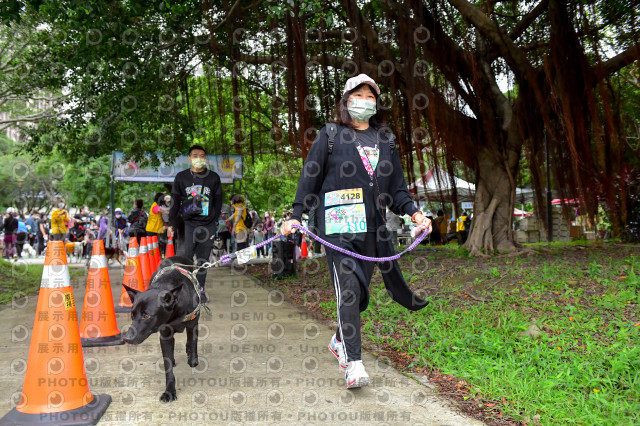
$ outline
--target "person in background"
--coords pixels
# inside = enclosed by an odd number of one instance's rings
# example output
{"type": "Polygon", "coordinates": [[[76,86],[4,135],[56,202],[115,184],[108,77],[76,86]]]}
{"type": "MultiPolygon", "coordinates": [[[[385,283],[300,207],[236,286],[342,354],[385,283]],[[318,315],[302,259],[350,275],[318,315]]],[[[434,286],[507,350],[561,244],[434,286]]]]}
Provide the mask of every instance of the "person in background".
{"type": "Polygon", "coordinates": [[[217,235],[222,240],[223,246],[226,252],[229,253],[231,249],[229,243],[231,239],[231,235],[228,224],[227,226],[226,220],[233,215],[233,210],[230,205],[226,204],[222,204],[221,210],[221,214],[218,220],[217,235]]]}
{"type": "Polygon", "coordinates": [[[248,247],[249,233],[248,227],[245,224],[244,220],[248,213],[246,208],[243,203],[244,201],[240,195],[235,194],[229,199],[234,209],[233,215],[227,219],[227,224],[231,225],[231,233],[234,235],[236,244],[234,251],[241,250],[248,247]]]}
{"type": "Polygon", "coordinates": [[[3,258],[10,259],[12,258],[17,259],[17,253],[15,245],[16,243],[16,234],[18,227],[18,223],[13,214],[14,209],[11,207],[9,207],[6,212],[3,219],[4,241],[5,246],[4,247],[3,258]]]}
{"type": "MultiPolygon", "coordinates": [[[[222,185],[220,177],[216,172],[207,167],[207,153],[202,145],[194,145],[189,148],[188,158],[191,167],[177,173],[173,182],[171,194],[173,202],[170,207],[168,236],[173,236],[175,230],[182,221],[184,225],[184,240],[176,250],[176,254],[184,255],[189,259],[195,258],[195,263],[201,265],[210,259],[222,203],[222,185]]],[[[209,299],[205,291],[207,268],[202,268],[196,273],[201,292],[201,299],[203,303],[207,303],[209,299]]]]}
{"type": "Polygon", "coordinates": [[[169,214],[169,209],[165,206],[164,201],[165,193],[157,193],[154,198],[154,201],[151,206],[149,211],[148,218],[145,230],[148,237],[154,237],[158,238],[159,245],[162,255],[166,247],[162,247],[160,244],[160,240],[164,230],[164,222],[162,218],[163,213],[169,214]]]}
{"type": "Polygon", "coordinates": [[[34,210],[31,215],[26,218],[25,223],[27,228],[28,236],[28,242],[32,247],[36,248],[36,241],[37,227],[36,223],[38,220],[39,216],[38,212],[34,210]]]}
{"type": "Polygon", "coordinates": [[[250,212],[252,220],[253,223],[251,228],[252,230],[256,228],[258,224],[260,224],[262,223],[262,219],[261,218],[255,210],[251,210],[250,212]]]}
{"type": "Polygon", "coordinates": [[[127,248],[125,242],[126,240],[128,224],[126,219],[123,214],[122,209],[118,207],[114,210],[115,216],[116,241],[117,246],[125,252],[127,248]]]}
{"type": "Polygon", "coordinates": [[[22,253],[24,245],[27,241],[28,231],[26,225],[24,221],[24,217],[20,215],[16,212],[14,212],[14,217],[18,222],[18,227],[16,233],[16,250],[18,258],[22,258],[22,253]]]}
{"type": "Polygon", "coordinates": [[[135,237],[139,246],[141,242],[141,238],[146,236],[146,227],[148,218],[147,213],[143,210],[144,203],[142,199],[136,199],[134,202],[134,206],[133,208],[127,217],[127,221],[129,222],[129,237],[135,237]]]}
{"type": "MultiPolygon", "coordinates": [[[[263,229],[265,233],[265,238],[268,239],[275,235],[275,222],[273,218],[268,211],[265,211],[263,221],[263,229]]],[[[268,253],[271,248],[271,242],[264,247],[268,253]]]]}
{"type": "Polygon", "coordinates": [[[86,230],[82,220],[82,216],[80,214],[76,214],[72,220],[74,225],[69,229],[69,240],[72,242],[78,242],[83,241],[86,233],[86,230]]]}
{"type": "Polygon", "coordinates": [[[66,208],[66,204],[64,198],[59,198],[57,202],[56,208],[52,211],[51,216],[51,228],[52,240],[57,241],[65,241],[68,231],[69,214],[66,208]]]}
{"type": "MultiPolygon", "coordinates": [[[[261,223],[256,226],[256,227],[253,233],[254,235],[254,244],[258,244],[264,241],[265,239],[265,235],[263,229],[263,224],[261,223]]],[[[257,248],[257,257],[262,257],[260,256],[266,257],[266,253],[265,248],[264,246],[257,248]]]]}
{"type": "Polygon", "coordinates": [[[163,201],[167,213],[161,211],[161,216],[163,223],[163,231],[159,239],[159,243],[161,248],[164,254],[166,251],[166,247],[168,243],[169,214],[172,200],[170,195],[165,195],[163,201]]]}
{"type": "Polygon", "coordinates": [[[446,238],[447,230],[447,218],[444,213],[442,209],[437,210],[437,215],[434,221],[435,222],[434,226],[436,226],[439,228],[442,240],[442,243],[446,244],[447,240],[446,238]]]}
{"type": "Polygon", "coordinates": [[[460,245],[464,244],[466,242],[468,231],[466,228],[468,223],[467,218],[469,217],[465,209],[460,217],[457,218],[457,226],[456,228],[458,236],[458,241],[460,245]]]}
{"type": "Polygon", "coordinates": [[[37,255],[39,256],[43,254],[45,248],[45,244],[48,240],[49,234],[49,227],[47,223],[46,216],[45,214],[40,214],[37,223],[37,255]]]}
{"type": "Polygon", "coordinates": [[[98,233],[97,239],[104,241],[105,247],[107,247],[107,243],[106,239],[108,234],[109,228],[108,230],[110,208],[106,207],[103,214],[98,223],[99,228],[98,233]]]}
{"type": "Polygon", "coordinates": [[[440,233],[440,229],[436,223],[431,215],[425,216],[432,221],[432,229],[428,237],[422,240],[421,243],[423,245],[429,244],[429,243],[438,245],[442,244],[443,238],[442,234],[440,233]]]}
{"type": "Polygon", "coordinates": [[[88,225],[90,221],[90,211],[87,205],[85,204],[81,207],[79,215],[84,225],[88,225]]]}

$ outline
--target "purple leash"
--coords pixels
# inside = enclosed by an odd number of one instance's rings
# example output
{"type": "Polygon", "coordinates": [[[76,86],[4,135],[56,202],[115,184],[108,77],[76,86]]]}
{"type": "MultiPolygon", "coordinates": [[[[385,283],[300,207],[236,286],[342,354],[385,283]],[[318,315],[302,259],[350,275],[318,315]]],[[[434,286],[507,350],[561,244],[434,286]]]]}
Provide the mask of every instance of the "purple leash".
{"type": "MultiPolygon", "coordinates": [[[[431,227],[425,229],[408,248],[392,256],[379,258],[375,257],[364,256],[357,253],[352,252],[328,242],[313,233],[305,227],[301,225],[293,225],[292,227],[298,229],[325,246],[344,254],[358,259],[373,262],[383,262],[397,260],[403,255],[412,250],[431,232],[431,227]]],[[[256,245],[256,249],[259,248],[276,240],[282,236],[280,233],[256,245]]],[[[219,262],[223,264],[229,262],[235,258],[237,254],[233,253],[234,254],[226,254],[220,258],[219,262]]]]}

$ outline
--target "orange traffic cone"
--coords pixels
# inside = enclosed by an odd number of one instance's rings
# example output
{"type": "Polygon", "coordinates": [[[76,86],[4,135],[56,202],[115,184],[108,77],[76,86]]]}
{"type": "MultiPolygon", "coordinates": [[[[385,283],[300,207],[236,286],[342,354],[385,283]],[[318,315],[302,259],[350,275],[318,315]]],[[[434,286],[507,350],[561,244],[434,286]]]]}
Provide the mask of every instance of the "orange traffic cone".
{"type": "Polygon", "coordinates": [[[80,334],[82,346],[85,347],[119,345],[124,343],[116,322],[114,306],[103,241],[95,239],[93,243],[86,289],[80,326],[80,334]]]}
{"type": "Polygon", "coordinates": [[[142,237],[140,247],[140,256],[142,271],[143,280],[144,286],[145,291],[149,286],[150,279],[152,274],[151,271],[150,260],[147,243],[148,240],[147,237],[142,237]]]}
{"type": "Polygon", "coordinates": [[[64,241],[49,241],[45,256],[45,262],[37,305],[21,399],[16,407],[0,419],[0,424],[20,425],[25,424],[96,424],[104,413],[111,402],[111,396],[104,394],[94,395],[89,391],[80,339],[78,324],[66,255],[64,241]]]}
{"type": "MultiPolygon", "coordinates": [[[[130,240],[128,254],[126,262],[124,275],[122,283],[132,288],[143,292],[144,282],[142,274],[142,269],[139,254],[139,248],[136,237],[132,237],[130,240]]],[[[131,312],[132,304],[131,300],[124,287],[122,287],[120,303],[115,308],[115,313],[124,313],[131,312]]]]}
{"type": "Polygon", "coordinates": [[[165,257],[166,258],[170,257],[175,256],[175,251],[173,242],[173,238],[169,238],[168,241],[166,248],[165,257]]]}
{"type": "Polygon", "coordinates": [[[157,236],[153,236],[152,238],[154,251],[156,265],[155,263],[154,273],[158,267],[162,260],[157,236]]]}
{"type": "Polygon", "coordinates": [[[303,258],[307,258],[308,256],[308,249],[306,240],[305,236],[303,236],[303,240],[301,246],[301,257],[303,258]]]}
{"type": "Polygon", "coordinates": [[[148,237],[147,240],[147,246],[149,261],[151,274],[155,273],[156,267],[156,260],[155,255],[153,249],[152,237],[148,237]]]}

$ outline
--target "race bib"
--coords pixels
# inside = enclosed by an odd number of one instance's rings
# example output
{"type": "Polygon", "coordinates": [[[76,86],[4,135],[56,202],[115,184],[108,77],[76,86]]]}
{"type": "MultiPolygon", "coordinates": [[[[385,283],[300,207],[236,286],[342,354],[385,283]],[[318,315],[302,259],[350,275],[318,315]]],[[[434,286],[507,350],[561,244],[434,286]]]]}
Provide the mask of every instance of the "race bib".
{"type": "Polygon", "coordinates": [[[337,205],[343,205],[361,203],[363,202],[362,188],[356,188],[352,189],[339,190],[330,192],[325,194],[325,207],[337,205]]]}
{"type": "Polygon", "coordinates": [[[353,204],[330,207],[325,210],[325,230],[326,235],[348,233],[358,233],[367,231],[367,227],[365,207],[364,203],[357,204],[353,204]]]}

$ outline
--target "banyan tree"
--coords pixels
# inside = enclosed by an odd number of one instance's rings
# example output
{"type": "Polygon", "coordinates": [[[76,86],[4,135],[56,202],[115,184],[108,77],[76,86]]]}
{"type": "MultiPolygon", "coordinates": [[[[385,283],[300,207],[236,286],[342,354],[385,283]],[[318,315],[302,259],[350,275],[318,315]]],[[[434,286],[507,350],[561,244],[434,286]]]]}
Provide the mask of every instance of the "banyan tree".
{"type": "MultiPolygon", "coordinates": [[[[379,107],[386,109],[389,126],[395,131],[409,181],[415,180],[414,163],[422,175],[431,163],[452,173],[461,166],[470,171],[476,185],[473,224],[466,244],[472,254],[518,250],[512,230],[516,183],[524,155],[527,159],[539,214],[545,219],[546,167],[550,167],[551,181],[561,198],[578,198],[586,214],[594,217],[600,204],[605,206],[615,235],[621,233],[626,223],[630,180],[639,172],[629,157],[639,155],[626,141],[623,108],[627,99],[620,98],[620,79],[612,78],[625,69],[636,69],[640,54],[638,8],[633,2],[564,0],[512,1],[423,0],[317,1],[207,0],[152,4],[144,2],[99,2],[85,16],[71,12],[72,1],[30,6],[33,13],[51,26],[68,25],[66,44],[50,45],[78,83],[84,79],[91,60],[100,60],[100,73],[93,72],[91,78],[101,80],[90,86],[77,84],[77,107],[91,109],[82,95],[117,101],[132,93],[153,101],[168,93],[177,100],[168,111],[176,146],[199,134],[189,94],[197,84],[221,117],[212,116],[208,126],[221,125],[223,149],[253,155],[257,146],[305,157],[316,130],[327,120],[345,79],[362,71],[375,79],[384,88],[379,107]],[[115,84],[109,67],[121,72],[124,61],[137,65],[128,89],[115,84]],[[222,83],[232,91],[227,109],[214,94],[222,83]],[[102,38],[87,49],[86,42],[97,27],[102,38]],[[264,109],[259,96],[270,98],[270,107],[264,109]],[[549,147],[550,163],[544,161],[545,142],[549,147]],[[169,61],[174,65],[168,70],[158,65],[169,61]]],[[[138,119],[100,109],[91,118],[101,132],[105,150],[138,143],[111,136],[124,121],[138,119]]],[[[136,110],[146,118],[138,129],[168,126],[139,101],[136,110]]],[[[37,137],[31,147],[37,151],[37,137]]],[[[82,125],[80,118],[72,126],[82,125]]]]}

